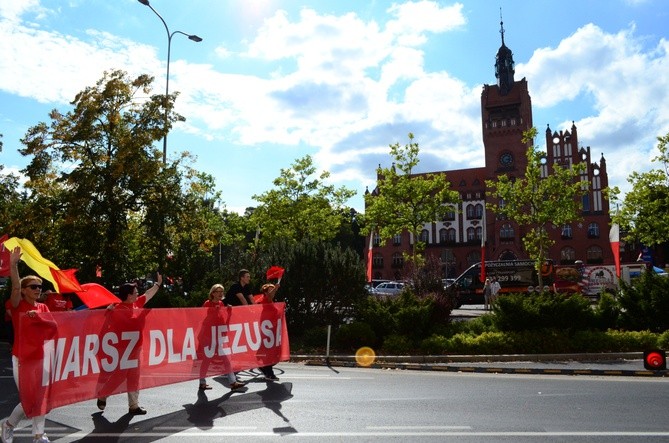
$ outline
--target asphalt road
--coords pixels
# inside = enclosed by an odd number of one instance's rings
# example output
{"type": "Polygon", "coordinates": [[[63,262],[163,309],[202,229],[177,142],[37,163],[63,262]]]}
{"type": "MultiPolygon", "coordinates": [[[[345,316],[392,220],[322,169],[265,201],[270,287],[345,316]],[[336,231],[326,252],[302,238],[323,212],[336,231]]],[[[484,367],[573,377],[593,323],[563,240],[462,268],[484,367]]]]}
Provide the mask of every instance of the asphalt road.
{"type": "MultiPolygon", "coordinates": [[[[47,414],[47,432],[54,442],[133,442],[176,441],[217,442],[228,440],[255,442],[284,440],[312,442],[334,441],[517,442],[669,442],[669,410],[666,405],[669,383],[667,378],[462,373],[318,366],[296,363],[277,364],[278,383],[266,383],[251,372],[240,374],[250,382],[244,391],[231,394],[220,377],[209,380],[214,390],[198,391],[196,381],[142,390],[139,402],[149,411],[146,416],[128,417],[125,395],[110,396],[105,413],[99,413],[93,399],[56,409],[47,414]]],[[[16,388],[3,358],[0,385],[5,393],[0,404],[0,415],[7,416],[17,400],[16,388]]],[[[29,421],[24,421],[16,433],[16,443],[29,442],[29,421]]]]}

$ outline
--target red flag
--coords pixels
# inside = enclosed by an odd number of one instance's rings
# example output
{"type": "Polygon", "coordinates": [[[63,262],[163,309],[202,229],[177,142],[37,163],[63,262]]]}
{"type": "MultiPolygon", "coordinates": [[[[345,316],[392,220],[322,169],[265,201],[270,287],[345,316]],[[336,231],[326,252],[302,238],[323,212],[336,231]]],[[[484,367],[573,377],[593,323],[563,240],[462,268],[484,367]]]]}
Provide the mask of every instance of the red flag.
{"type": "Polygon", "coordinates": [[[372,281],[372,270],[373,254],[372,250],[373,246],[373,233],[374,235],[373,229],[370,234],[370,235],[367,258],[367,280],[370,284],[372,281]]]}
{"type": "Polygon", "coordinates": [[[77,295],[86,306],[91,309],[121,302],[121,300],[104,287],[96,283],[86,283],[81,285],[81,291],[74,291],[77,295]]]}
{"type": "Polygon", "coordinates": [[[8,249],[4,245],[5,240],[9,238],[7,233],[0,238],[0,277],[6,277],[10,276],[10,263],[9,259],[10,253],[8,249]]]}
{"type": "Polygon", "coordinates": [[[77,269],[72,269],[62,270],[50,268],[51,275],[56,283],[58,292],[62,293],[82,291],[82,288],[75,276],[77,269]]]}
{"type": "Polygon", "coordinates": [[[281,267],[277,266],[272,266],[267,270],[266,275],[267,280],[273,279],[277,279],[280,281],[285,271],[285,269],[281,267]]]}
{"type": "Polygon", "coordinates": [[[485,282],[486,275],[485,264],[485,253],[486,233],[485,210],[484,208],[483,215],[482,227],[481,242],[481,266],[480,281],[485,282]]]}
{"type": "Polygon", "coordinates": [[[615,268],[617,277],[620,278],[621,274],[620,261],[620,250],[619,246],[620,242],[619,237],[619,226],[617,223],[613,223],[610,230],[609,237],[610,242],[614,258],[615,268]]]}

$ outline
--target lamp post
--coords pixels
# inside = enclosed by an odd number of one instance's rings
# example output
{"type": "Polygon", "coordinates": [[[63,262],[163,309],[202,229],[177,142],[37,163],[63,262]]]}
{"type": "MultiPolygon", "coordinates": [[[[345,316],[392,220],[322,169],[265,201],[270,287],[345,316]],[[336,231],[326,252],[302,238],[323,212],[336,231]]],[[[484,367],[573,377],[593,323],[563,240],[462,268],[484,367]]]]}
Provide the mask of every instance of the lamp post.
{"type": "Polygon", "coordinates": [[[167,58],[166,86],[165,93],[165,133],[163,141],[163,165],[166,165],[167,141],[168,111],[167,103],[169,94],[169,82],[170,66],[171,44],[172,37],[176,34],[180,34],[195,42],[201,42],[202,38],[196,35],[187,33],[180,31],[176,31],[170,32],[167,24],[160,14],[151,6],[149,0],[137,0],[142,4],[148,7],[160,18],[165,28],[168,37],[167,58]]]}

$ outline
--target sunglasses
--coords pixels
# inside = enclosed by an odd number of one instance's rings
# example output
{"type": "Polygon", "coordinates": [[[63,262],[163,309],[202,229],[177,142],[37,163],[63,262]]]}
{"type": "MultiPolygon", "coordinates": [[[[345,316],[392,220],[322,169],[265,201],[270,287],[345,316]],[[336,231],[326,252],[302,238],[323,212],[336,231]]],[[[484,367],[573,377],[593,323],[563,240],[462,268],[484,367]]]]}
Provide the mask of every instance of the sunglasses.
{"type": "Polygon", "coordinates": [[[42,289],[42,285],[36,284],[31,284],[24,287],[29,288],[33,290],[40,289],[40,290],[42,289]]]}

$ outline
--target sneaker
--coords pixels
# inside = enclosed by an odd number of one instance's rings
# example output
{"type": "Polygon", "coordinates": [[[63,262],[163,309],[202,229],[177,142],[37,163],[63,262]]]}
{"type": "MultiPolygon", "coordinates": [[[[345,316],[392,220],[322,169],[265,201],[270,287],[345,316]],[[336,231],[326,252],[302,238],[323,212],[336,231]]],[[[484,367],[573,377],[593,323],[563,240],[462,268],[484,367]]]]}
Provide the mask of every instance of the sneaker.
{"type": "Polygon", "coordinates": [[[39,438],[34,438],[33,441],[35,443],[50,443],[50,441],[45,433],[39,438]]]}
{"type": "Polygon", "coordinates": [[[266,376],[265,379],[266,381],[270,381],[274,382],[279,381],[279,378],[275,375],[271,375],[273,376],[266,376]]]}
{"type": "Polygon", "coordinates": [[[1,439],[3,443],[12,443],[13,441],[14,428],[10,426],[7,422],[8,421],[3,421],[2,426],[1,439]]]}
{"type": "Polygon", "coordinates": [[[147,412],[144,408],[140,407],[135,407],[137,408],[129,408],[129,414],[132,415],[146,415],[147,413],[147,412]]]}
{"type": "Polygon", "coordinates": [[[205,383],[199,385],[199,390],[211,390],[212,388],[211,386],[205,383]]]}

